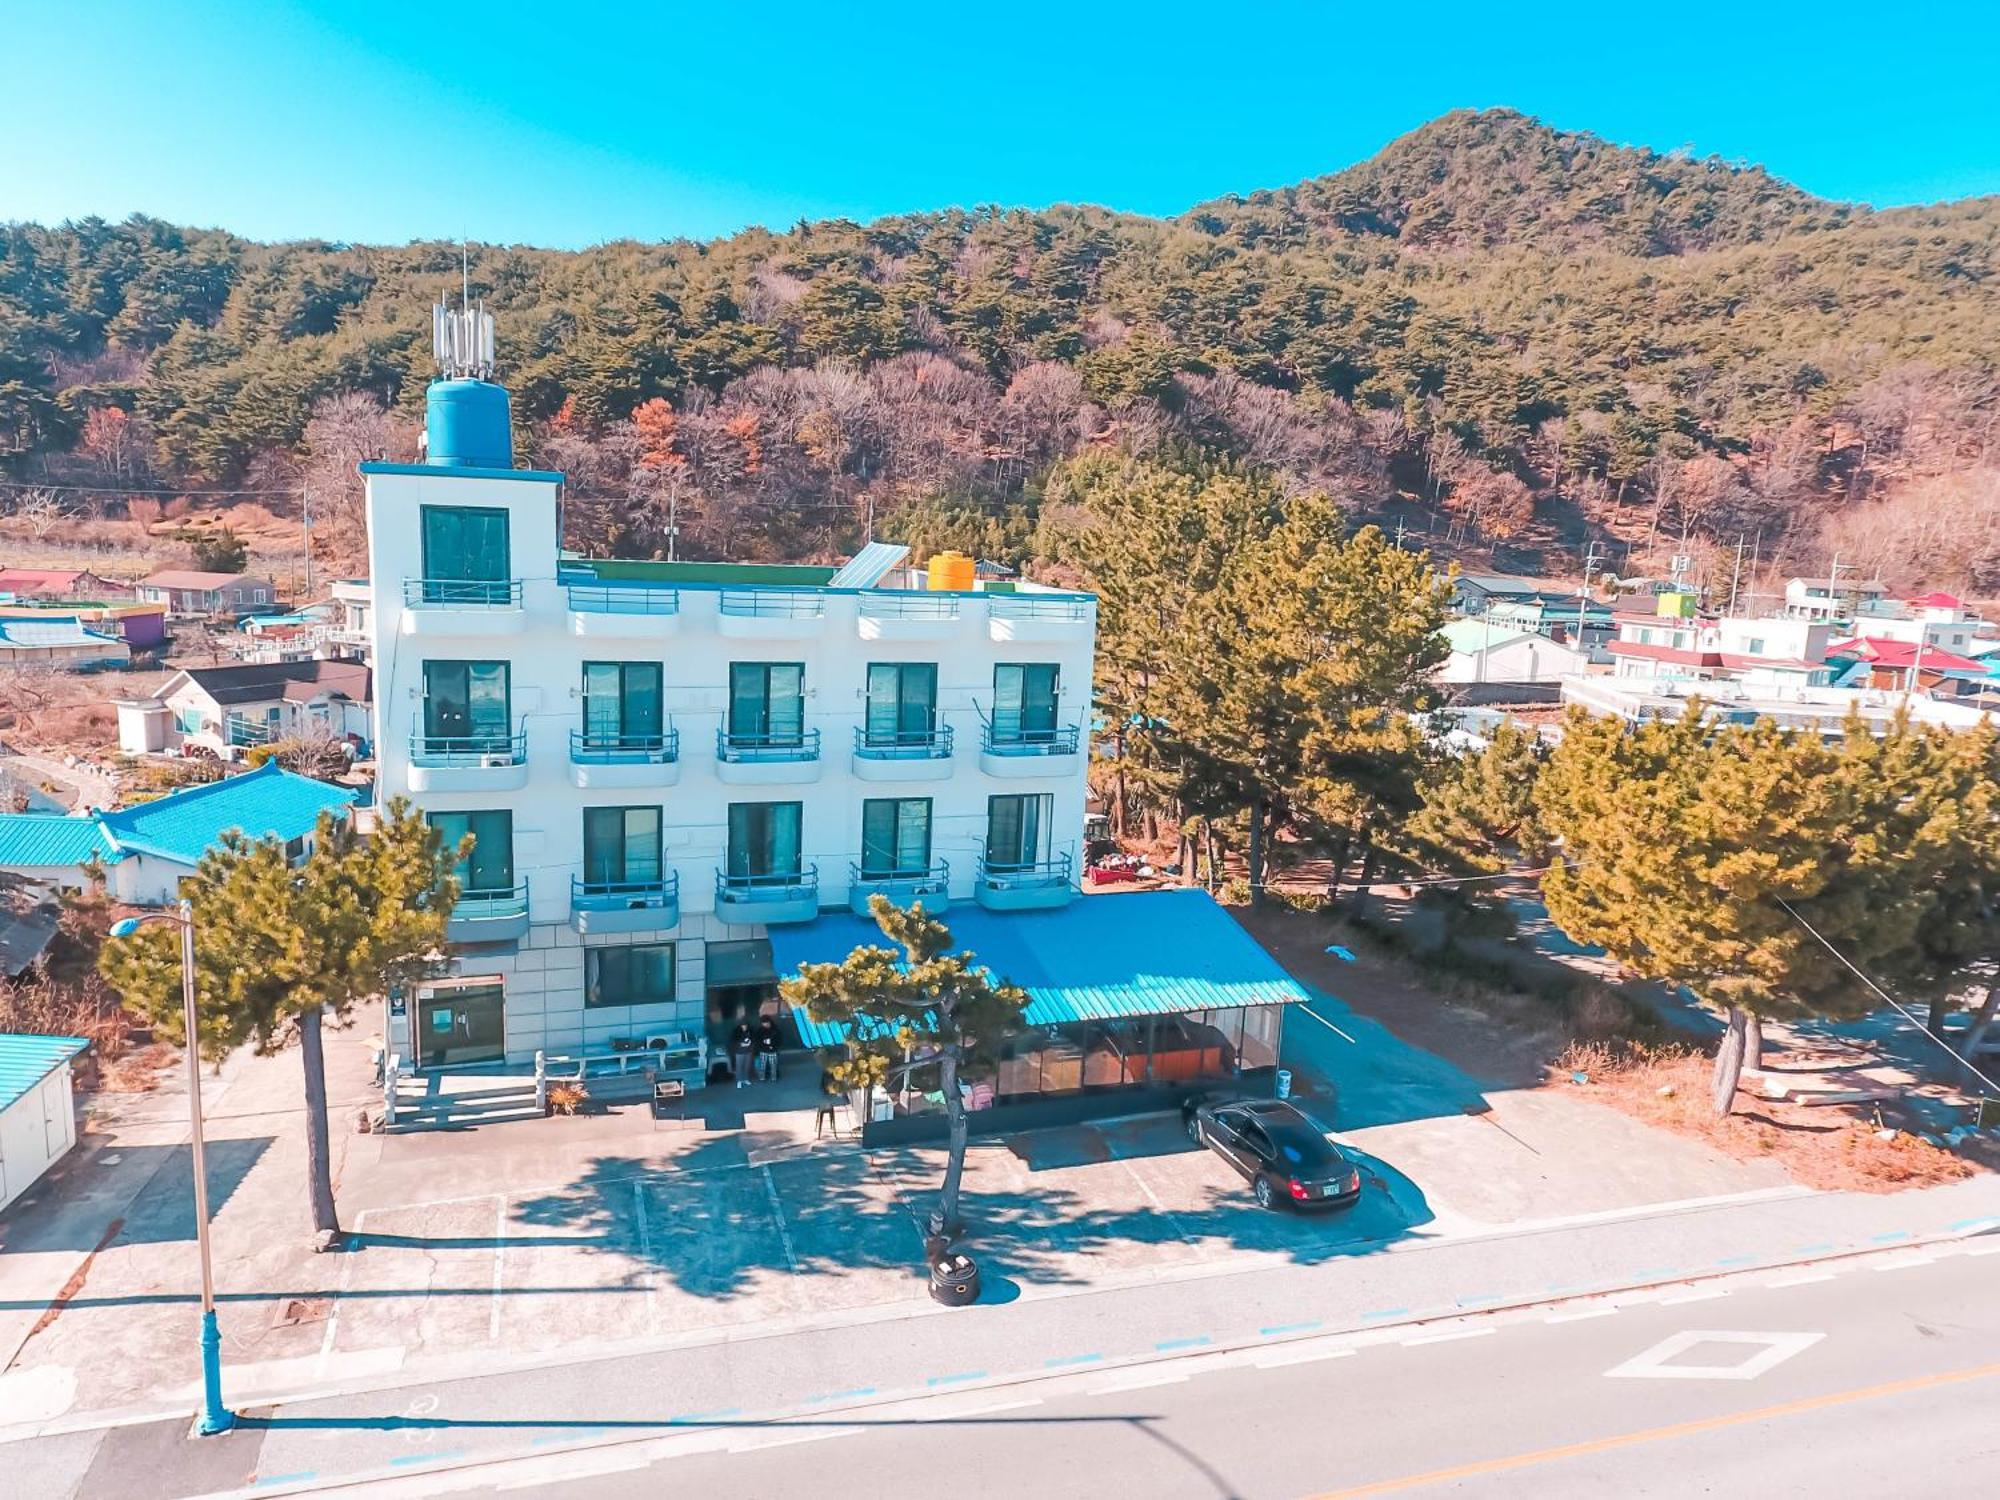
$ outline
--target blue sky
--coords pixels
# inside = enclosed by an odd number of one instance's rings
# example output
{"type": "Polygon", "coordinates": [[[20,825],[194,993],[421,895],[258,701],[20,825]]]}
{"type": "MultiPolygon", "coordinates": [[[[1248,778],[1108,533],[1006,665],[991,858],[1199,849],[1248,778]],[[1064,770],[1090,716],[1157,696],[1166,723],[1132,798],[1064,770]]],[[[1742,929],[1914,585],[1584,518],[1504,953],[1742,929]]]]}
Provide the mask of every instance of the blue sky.
{"type": "Polygon", "coordinates": [[[861,218],[954,205],[1088,201],[1149,214],[1340,169],[1448,108],[1504,105],[1618,141],[1754,161],[1820,195],[1889,205],[2000,191],[2000,134],[1992,62],[2000,53],[2000,6],[1737,4],[1455,5],[1085,3],[1007,5],[730,3],[382,4],[367,0],[25,0],[6,17],[7,84],[0,92],[0,219],[119,218],[132,211],[264,237],[394,242],[437,235],[571,247],[618,237],[706,236],[832,214],[861,218]]]}

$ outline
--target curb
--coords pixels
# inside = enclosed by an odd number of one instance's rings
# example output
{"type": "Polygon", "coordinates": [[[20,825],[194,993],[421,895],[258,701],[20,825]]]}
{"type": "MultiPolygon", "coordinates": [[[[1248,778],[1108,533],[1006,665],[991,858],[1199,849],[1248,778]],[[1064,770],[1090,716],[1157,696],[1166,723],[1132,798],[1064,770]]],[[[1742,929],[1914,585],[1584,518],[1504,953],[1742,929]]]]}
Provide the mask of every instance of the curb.
{"type": "MultiPolygon", "coordinates": [[[[1555,1308],[1620,1296],[1789,1269],[1863,1259],[2000,1234],[2000,1215],[1927,1236],[1872,1243],[1677,1276],[1605,1286],[1568,1294],[1525,1297],[1467,1307],[1439,1308],[1264,1336],[1255,1335],[1098,1361],[1088,1367],[1093,1374],[1393,1330],[1416,1328],[1544,1307],[1555,1308]]],[[[925,1387],[869,1393],[864,1400],[818,1402],[677,1425],[671,1422],[623,1436],[527,1446],[460,1461],[444,1458],[430,1465],[404,1463],[341,1476],[316,1475],[293,1482],[261,1483],[234,1490],[213,1492],[207,1500],[238,1500],[338,1492],[450,1474],[467,1474],[533,1460],[629,1447],[721,1427],[737,1430],[787,1427],[808,1416],[818,1422],[940,1396],[940,1389],[925,1387]]],[[[1078,1374],[1076,1366],[1058,1366],[952,1384],[951,1395],[1016,1389],[1078,1374]]]]}

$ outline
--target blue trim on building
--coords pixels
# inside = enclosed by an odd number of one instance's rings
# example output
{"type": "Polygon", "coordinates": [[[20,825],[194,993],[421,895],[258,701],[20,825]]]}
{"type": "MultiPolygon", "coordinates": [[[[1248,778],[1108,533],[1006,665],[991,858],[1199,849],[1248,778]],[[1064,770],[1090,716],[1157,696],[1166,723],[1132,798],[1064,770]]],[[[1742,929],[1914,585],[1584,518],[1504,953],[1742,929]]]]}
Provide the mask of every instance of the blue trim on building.
{"type": "Polygon", "coordinates": [[[365,475],[394,475],[531,481],[561,484],[567,477],[560,472],[523,469],[502,469],[416,463],[412,464],[366,461],[358,465],[359,472],[365,475]]]}
{"type": "Polygon", "coordinates": [[[80,1037],[8,1033],[0,1033],[0,1111],[7,1109],[24,1097],[60,1066],[89,1048],[89,1040],[80,1037]]]}

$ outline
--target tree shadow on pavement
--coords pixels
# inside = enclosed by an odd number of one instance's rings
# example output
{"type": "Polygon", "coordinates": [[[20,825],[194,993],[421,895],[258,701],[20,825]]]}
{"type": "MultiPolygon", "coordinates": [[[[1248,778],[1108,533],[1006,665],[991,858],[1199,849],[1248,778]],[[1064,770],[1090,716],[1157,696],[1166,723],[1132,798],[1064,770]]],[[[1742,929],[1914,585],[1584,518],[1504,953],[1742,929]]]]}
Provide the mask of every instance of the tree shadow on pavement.
{"type": "MultiPolygon", "coordinates": [[[[128,1181],[136,1174],[146,1181],[125,1209],[116,1237],[106,1242],[107,1221],[97,1214],[74,1211],[95,1179],[78,1174],[60,1180],[60,1192],[46,1192],[31,1203],[13,1205],[0,1222],[0,1252],[95,1251],[113,1246],[191,1241],[195,1238],[191,1149],[184,1145],[120,1146],[117,1170],[128,1181]]],[[[213,1139],[206,1143],[206,1168],[211,1215],[220,1213],[274,1141],[270,1136],[213,1139]]],[[[86,1162],[89,1171],[111,1170],[86,1162]]]]}

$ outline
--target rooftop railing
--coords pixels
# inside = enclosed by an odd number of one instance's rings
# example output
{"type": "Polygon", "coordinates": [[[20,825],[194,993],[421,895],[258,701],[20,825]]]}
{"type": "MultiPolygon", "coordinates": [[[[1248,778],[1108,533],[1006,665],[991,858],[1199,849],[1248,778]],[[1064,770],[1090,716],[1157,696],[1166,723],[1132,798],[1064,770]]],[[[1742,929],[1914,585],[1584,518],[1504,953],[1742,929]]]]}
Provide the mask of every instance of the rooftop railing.
{"type": "Polygon", "coordinates": [[[747,617],[782,618],[818,618],[825,612],[825,593],[819,590],[775,588],[723,589],[717,606],[721,615],[747,617]]]}
{"type": "Polygon", "coordinates": [[[1059,594],[990,592],[984,595],[993,618],[1014,619],[1030,618],[1085,621],[1090,618],[1091,600],[1086,596],[1059,594]]]}
{"type": "Polygon", "coordinates": [[[568,605],[572,612],[587,614],[670,616],[679,613],[680,591],[674,588],[589,585],[572,583],[567,587],[568,605]]]}
{"type": "Polygon", "coordinates": [[[522,584],[520,580],[451,580],[427,579],[405,579],[404,598],[407,606],[419,608],[481,608],[496,609],[519,608],[522,600],[522,584]]]}

